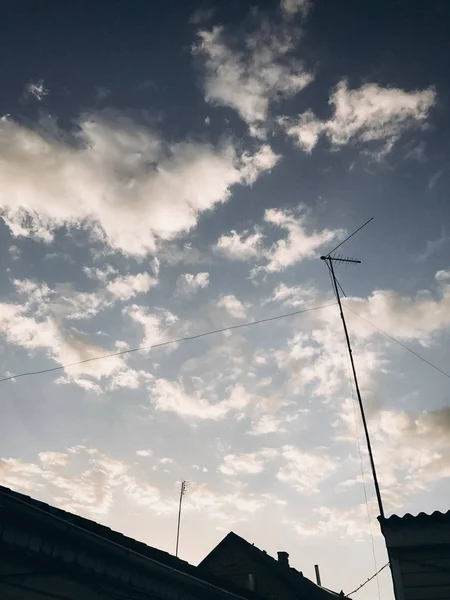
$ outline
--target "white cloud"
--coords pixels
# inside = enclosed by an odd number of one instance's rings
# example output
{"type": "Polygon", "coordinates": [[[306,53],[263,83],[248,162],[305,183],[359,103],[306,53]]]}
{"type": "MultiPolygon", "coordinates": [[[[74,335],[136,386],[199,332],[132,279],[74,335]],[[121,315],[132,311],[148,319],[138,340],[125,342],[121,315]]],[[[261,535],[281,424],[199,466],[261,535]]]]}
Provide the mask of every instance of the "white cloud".
{"type": "Polygon", "coordinates": [[[312,0],[281,0],[280,6],[282,10],[286,15],[291,16],[299,13],[305,15],[307,15],[310,10],[312,6],[312,0]]]}
{"type": "Polygon", "coordinates": [[[231,316],[238,319],[246,318],[246,312],[245,307],[241,301],[237,299],[233,294],[223,296],[219,299],[217,303],[217,307],[222,308],[231,316]]]}
{"type": "Polygon", "coordinates": [[[134,297],[138,294],[148,292],[150,288],[156,286],[159,281],[155,278],[150,276],[146,271],[135,275],[129,275],[116,278],[108,283],[107,288],[112,295],[120,300],[124,301],[134,297]]]}
{"type": "MultiPolygon", "coordinates": [[[[252,271],[253,275],[259,271],[278,272],[303,260],[317,257],[320,248],[336,239],[342,238],[346,231],[340,229],[332,230],[327,229],[317,230],[310,230],[306,208],[301,204],[296,210],[267,209],[264,214],[264,220],[267,225],[274,226],[286,231],[286,237],[280,239],[268,247],[264,247],[263,241],[266,237],[260,230],[255,228],[254,232],[244,231],[240,233],[233,230],[228,234],[223,235],[218,239],[216,250],[231,259],[238,260],[247,260],[254,259],[256,263],[265,260],[267,265],[255,267],[252,271]]],[[[287,289],[280,286],[279,293],[295,294],[287,289]]],[[[292,302],[296,301],[292,296],[292,302]]]]}
{"type": "Polygon", "coordinates": [[[39,101],[43,100],[44,97],[50,94],[50,90],[44,85],[44,81],[41,79],[35,82],[30,82],[25,86],[24,91],[25,97],[32,96],[39,101]]]}
{"type": "MultiPolygon", "coordinates": [[[[111,384],[125,377],[129,370],[123,357],[113,356],[96,361],[74,364],[110,354],[111,350],[99,347],[91,342],[88,336],[72,327],[66,328],[61,319],[44,311],[36,310],[33,304],[0,304],[0,334],[10,343],[21,347],[33,353],[37,350],[46,350],[49,358],[61,365],[73,365],[65,371],[65,376],[57,383],[76,383],[86,389],[90,389],[98,394],[102,390],[86,376],[98,381],[104,378],[109,379],[111,384]]],[[[36,288],[36,293],[40,293],[42,289],[36,288]]],[[[69,313],[74,319],[77,314],[69,313]]]]}
{"type": "Polygon", "coordinates": [[[150,312],[144,307],[133,305],[124,309],[123,313],[127,315],[137,323],[143,327],[144,331],[144,335],[141,346],[149,346],[161,343],[169,340],[168,333],[168,329],[177,321],[177,317],[168,311],[159,309],[155,312],[150,312]]]}
{"type": "MultiPolygon", "coordinates": [[[[313,515],[317,515],[317,520],[313,520],[297,523],[295,527],[297,532],[303,537],[318,536],[336,532],[355,541],[361,541],[371,534],[380,535],[381,533],[378,527],[371,528],[368,521],[367,509],[367,505],[364,503],[355,506],[342,508],[335,507],[321,506],[313,510],[313,515]]],[[[371,509],[371,514],[375,514],[375,510],[371,509]]]]}
{"type": "Polygon", "coordinates": [[[6,118],[0,119],[0,187],[2,191],[0,202],[4,220],[14,236],[30,236],[49,242],[58,228],[72,226],[88,228],[92,236],[105,241],[113,248],[132,255],[142,255],[155,250],[157,240],[168,240],[195,227],[201,214],[228,199],[233,185],[252,183],[259,173],[275,163],[264,148],[254,154],[239,155],[230,143],[219,148],[199,143],[177,143],[169,146],[151,130],[120,115],[104,113],[80,117],[77,129],[69,133],[58,131],[54,123],[46,130],[33,130],[6,118]]]}
{"type": "Polygon", "coordinates": [[[252,435],[265,435],[271,433],[282,433],[286,431],[283,426],[281,421],[273,415],[265,414],[260,417],[259,419],[252,423],[251,429],[248,433],[252,435]]]}
{"type": "MultiPolygon", "coordinates": [[[[244,51],[233,50],[226,42],[223,27],[215,27],[209,31],[204,30],[199,32],[199,42],[194,50],[205,57],[205,97],[207,101],[232,108],[237,111],[243,120],[251,126],[266,123],[270,104],[284,97],[293,96],[307,86],[313,79],[312,75],[304,70],[302,64],[288,56],[295,46],[295,39],[299,36],[297,31],[291,35],[286,31],[264,23],[259,31],[247,37],[244,51]]],[[[259,127],[254,128],[254,132],[258,134],[259,127]]]]}
{"type": "Polygon", "coordinates": [[[201,392],[196,389],[188,391],[183,381],[170,381],[166,379],[157,379],[154,383],[151,390],[151,401],[158,410],[176,413],[181,417],[204,420],[219,420],[227,416],[231,411],[240,412],[244,410],[253,400],[253,396],[249,394],[240,386],[235,386],[231,389],[227,398],[214,403],[206,399],[201,392]]]}
{"type": "Polygon", "coordinates": [[[438,282],[447,281],[449,281],[450,279],[450,269],[448,270],[440,270],[436,272],[435,277],[438,282]]]}
{"type": "Polygon", "coordinates": [[[184,294],[187,295],[193,294],[199,290],[207,287],[209,283],[209,273],[205,272],[200,272],[194,275],[194,274],[187,273],[179,276],[177,281],[176,288],[176,293],[182,295],[184,294]]]}
{"type": "Polygon", "coordinates": [[[217,250],[233,260],[242,260],[244,261],[259,256],[262,250],[261,243],[262,245],[263,235],[259,232],[250,233],[246,231],[239,233],[233,230],[229,234],[225,234],[220,237],[217,243],[217,250]]]}
{"type": "MultiPolygon", "coordinates": [[[[442,330],[450,328],[450,283],[446,282],[445,276],[440,271],[436,275],[439,284],[435,294],[428,290],[422,290],[415,296],[408,297],[389,290],[375,290],[368,298],[345,298],[345,304],[366,319],[393,336],[405,340],[415,340],[423,345],[428,345],[433,334],[442,330]]],[[[351,321],[352,331],[361,337],[366,337],[374,335],[374,329],[350,312],[348,316],[351,321]]]]}
{"type": "Polygon", "coordinates": [[[296,214],[287,210],[275,209],[270,209],[265,212],[265,221],[275,226],[287,231],[287,238],[278,240],[271,248],[267,250],[265,255],[269,263],[263,267],[265,271],[272,272],[278,272],[304,259],[316,257],[319,249],[337,238],[342,237],[344,233],[342,230],[331,230],[325,229],[318,231],[307,232],[306,223],[307,219],[306,214],[301,212],[296,214]]]}
{"type": "Polygon", "coordinates": [[[90,517],[108,514],[113,504],[119,495],[131,500],[140,505],[145,505],[157,514],[166,513],[175,509],[175,503],[162,497],[161,491],[141,477],[136,476],[129,465],[122,461],[113,458],[96,449],[79,446],[68,449],[68,453],[43,452],[39,454],[41,465],[26,462],[17,458],[0,459],[0,472],[3,483],[17,490],[32,493],[34,497],[46,500],[65,510],[90,517]]]}
{"type": "Polygon", "coordinates": [[[430,108],[435,104],[436,94],[432,88],[420,91],[406,92],[398,88],[385,88],[373,83],[364,85],[356,89],[349,89],[345,80],[339,83],[330,98],[329,103],[333,108],[333,116],[328,120],[321,121],[309,110],[295,119],[282,117],[279,121],[289,136],[293,137],[300,148],[308,152],[314,148],[322,134],[326,135],[335,147],[357,141],[365,143],[374,142],[381,146],[380,154],[388,152],[405,131],[426,121],[430,108]]]}
{"type": "Polygon", "coordinates": [[[261,473],[264,469],[266,464],[270,459],[275,458],[278,454],[277,450],[272,448],[263,448],[251,453],[232,454],[226,455],[218,469],[222,473],[227,475],[246,474],[256,474],[261,473]]]}
{"type": "Polygon", "coordinates": [[[285,463],[280,469],[277,476],[280,481],[290,484],[301,494],[310,494],[318,492],[319,486],[332,475],[336,467],[336,463],[328,456],[324,454],[315,454],[301,450],[291,446],[283,447],[281,455],[284,459],[285,463]]]}
{"type": "Polygon", "coordinates": [[[136,453],[137,456],[142,457],[149,457],[153,455],[153,452],[150,450],[137,450],[136,453]]]}
{"type": "Polygon", "coordinates": [[[287,286],[281,282],[275,289],[272,295],[268,300],[270,302],[281,302],[284,306],[295,307],[300,307],[308,305],[317,298],[318,294],[317,290],[313,287],[301,286],[287,286]]]}
{"type": "Polygon", "coordinates": [[[46,451],[39,453],[39,458],[41,462],[45,468],[50,467],[63,467],[67,465],[68,459],[68,454],[59,452],[46,451]]]}
{"type": "Polygon", "coordinates": [[[425,247],[423,251],[417,255],[417,259],[419,262],[423,262],[427,260],[432,256],[440,252],[445,246],[449,244],[450,240],[450,236],[443,230],[440,236],[434,239],[426,240],[425,247]]]}
{"type": "Polygon", "coordinates": [[[117,274],[118,272],[112,265],[106,264],[103,269],[99,268],[83,266],[83,271],[87,277],[91,279],[100,281],[104,283],[112,276],[117,274]]]}

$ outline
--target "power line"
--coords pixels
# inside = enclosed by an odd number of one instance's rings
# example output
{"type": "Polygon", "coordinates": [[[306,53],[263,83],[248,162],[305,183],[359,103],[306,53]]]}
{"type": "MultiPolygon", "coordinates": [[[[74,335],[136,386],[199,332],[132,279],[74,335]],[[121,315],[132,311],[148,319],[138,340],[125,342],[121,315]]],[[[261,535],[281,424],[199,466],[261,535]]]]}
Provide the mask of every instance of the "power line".
{"type": "Polygon", "coordinates": [[[0,383],[16,379],[27,376],[37,375],[66,369],[78,365],[105,359],[133,353],[141,351],[154,349],[187,341],[191,341],[220,333],[239,329],[286,318],[293,316],[326,308],[335,305],[336,301],[331,303],[324,305],[307,308],[275,316],[239,324],[180,338],[171,340],[148,346],[141,346],[137,347],[86,359],[63,365],[36,371],[29,371],[13,375],[0,379],[0,383]]]}
{"type": "Polygon", "coordinates": [[[379,327],[355,311],[345,304],[344,303],[345,308],[346,308],[357,316],[364,321],[396,343],[401,346],[408,351],[427,364],[447,377],[450,378],[450,374],[446,372],[425,358],[409,347],[402,342],[395,338],[379,327]]]}
{"type": "Polygon", "coordinates": [[[357,592],[368,583],[372,580],[384,569],[389,565],[389,562],[382,567],[373,575],[367,579],[367,580],[354,590],[346,595],[348,597],[356,593],[357,592]]]}

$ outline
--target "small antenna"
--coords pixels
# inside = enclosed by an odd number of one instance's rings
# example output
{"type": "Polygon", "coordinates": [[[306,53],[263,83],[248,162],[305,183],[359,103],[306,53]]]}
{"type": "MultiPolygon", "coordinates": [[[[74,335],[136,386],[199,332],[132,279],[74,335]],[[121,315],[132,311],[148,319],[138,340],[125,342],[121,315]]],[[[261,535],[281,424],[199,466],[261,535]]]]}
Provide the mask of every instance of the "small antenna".
{"type": "Polygon", "coordinates": [[[327,254],[320,257],[326,264],[330,273],[333,288],[338,304],[351,365],[356,391],[357,397],[362,419],[369,456],[379,510],[381,518],[384,518],[384,511],[372,449],[366,418],[355,367],[351,345],[341,301],[339,289],[345,294],[335,274],[334,268],[333,264],[360,264],[362,261],[349,257],[345,257],[341,254],[333,256],[334,252],[364,227],[374,219],[371,218],[358,228],[327,254]]]}
{"type": "Polygon", "coordinates": [[[181,483],[179,502],[178,520],[177,525],[176,547],[176,551],[175,556],[178,557],[179,540],[180,530],[181,517],[182,501],[183,497],[186,493],[186,489],[187,481],[183,480],[181,483]]]}

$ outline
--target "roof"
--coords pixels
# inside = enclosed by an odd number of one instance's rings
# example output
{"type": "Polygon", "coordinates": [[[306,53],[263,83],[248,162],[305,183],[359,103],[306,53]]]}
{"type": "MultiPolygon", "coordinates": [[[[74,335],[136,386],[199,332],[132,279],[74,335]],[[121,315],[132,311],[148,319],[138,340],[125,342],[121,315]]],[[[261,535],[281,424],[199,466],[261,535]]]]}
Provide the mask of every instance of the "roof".
{"type": "Polygon", "coordinates": [[[227,551],[228,546],[235,544],[241,545],[247,552],[251,553],[253,559],[257,560],[263,564],[265,568],[270,569],[274,576],[283,581],[284,584],[291,588],[294,593],[301,593],[302,597],[306,597],[312,600],[328,600],[339,597],[339,594],[318,586],[307,578],[293,567],[288,567],[255,546],[233,532],[230,532],[203,560],[198,567],[207,568],[213,557],[227,551]]]}
{"type": "Polygon", "coordinates": [[[28,513],[32,520],[33,525],[37,525],[41,521],[52,521],[62,523],[69,527],[66,535],[70,533],[72,527],[74,532],[82,533],[91,538],[99,539],[106,545],[110,544],[112,549],[119,547],[125,550],[131,551],[130,559],[137,555],[167,568],[180,574],[184,574],[188,577],[221,589],[238,597],[247,598],[251,600],[258,600],[259,596],[236,585],[199,568],[166,552],[150,546],[126,536],[94,521],[65,511],[0,485],[0,509],[5,508],[16,514],[22,519],[24,513],[28,513]]]}
{"type": "Polygon", "coordinates": [[[430,514],[423,512],[414,515],[407,513],[403,516],[393,515],[387,518],[377,517],[382,525],[387,525],[391,527],[397,527],[414,525],[417,526],[427,526],[433,524],[443,523],[450,524],[450,510],[444,513],[436,511],[430,514]]]}

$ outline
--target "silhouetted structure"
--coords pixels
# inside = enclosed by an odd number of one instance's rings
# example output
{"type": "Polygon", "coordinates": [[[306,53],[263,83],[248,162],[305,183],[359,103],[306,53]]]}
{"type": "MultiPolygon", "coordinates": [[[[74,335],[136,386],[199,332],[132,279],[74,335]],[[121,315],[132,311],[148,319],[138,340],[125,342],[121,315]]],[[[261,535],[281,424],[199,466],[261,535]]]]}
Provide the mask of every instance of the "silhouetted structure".
{"type": "Polygon", "coordinates": [[[199,600],[262,600],[259,596],[245,589],[240,589],[231,582],[224,581],[167,553],[134,540],[97,523],[53,507],[0,485],[0,600],[106,600],[154,600],[158,599],[199,600]]]}
{"type": "Polygon", "coordinates": [[[257,594],[269,600],[330,600],[338,598],[340,595],[318,586],[289,565],[289,556],[287,552],[278,552],[278,561],[234,533],[230,532],[210,553],[200,564],[199,568],[207,570],[216,575],[257,592],[257,594]]]}
{"type": "Polygon", "coordinates": [[[400,517],[395,515],[388,518],[379,518],[383,535],[385,539],[392,571],[396,600],[438,600],[450,599],[450,510],[446,513],[436,512],[430,515],[424,513],[414,516],[410,514],[400,517]]]}

